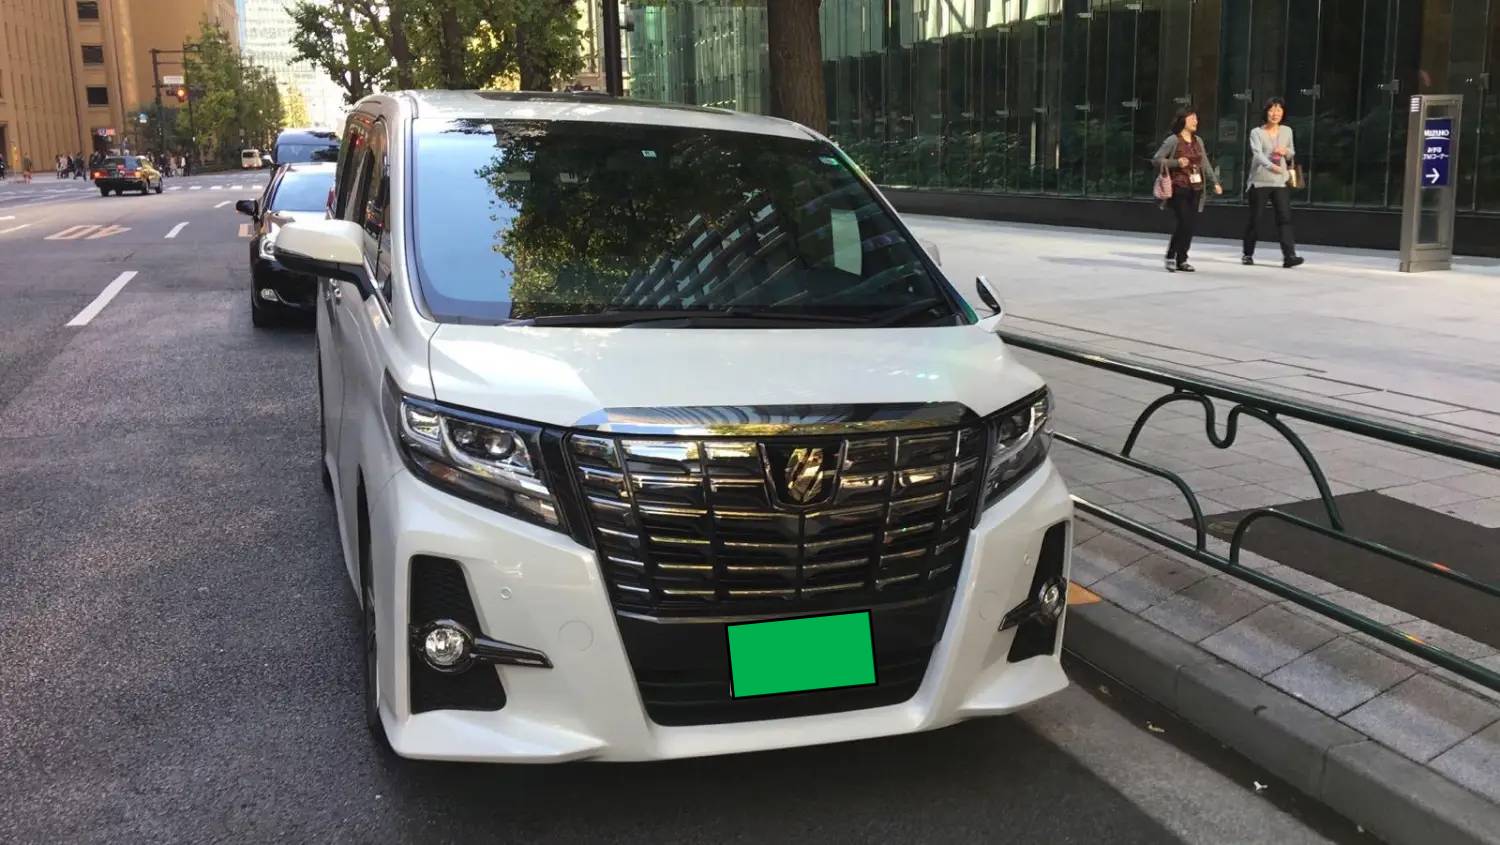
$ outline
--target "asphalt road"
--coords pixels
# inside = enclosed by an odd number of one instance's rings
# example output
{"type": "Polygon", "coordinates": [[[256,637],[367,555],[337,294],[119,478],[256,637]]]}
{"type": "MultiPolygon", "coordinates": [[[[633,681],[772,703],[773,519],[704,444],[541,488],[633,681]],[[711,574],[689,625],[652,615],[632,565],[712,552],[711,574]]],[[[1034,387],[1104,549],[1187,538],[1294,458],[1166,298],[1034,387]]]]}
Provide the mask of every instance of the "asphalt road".
{"type": "Polygon", "coordinates": [[[0,842],[412,841],[713,842],[769,841],[1223,843],[1369,842],[1357,829],[1085,667],[1070,665],[1074,687],[1020,716],[974,722],[927,734],[817,748],[656,764],[511,767],[416,763],[378,754],[362,726],[356,606],[337,554],[332,509],[317,476],[312,335],[305,330],[254,331],[248,317],[247,245],[231,202],[254,194],[265,174],[171,178],[163,195],[102,198],[85,183],[38,179],[31,185],[0,184],[0,797],[0,842]],[[119,292],[84,325],[71,325],[112,281],[119,292]]]}

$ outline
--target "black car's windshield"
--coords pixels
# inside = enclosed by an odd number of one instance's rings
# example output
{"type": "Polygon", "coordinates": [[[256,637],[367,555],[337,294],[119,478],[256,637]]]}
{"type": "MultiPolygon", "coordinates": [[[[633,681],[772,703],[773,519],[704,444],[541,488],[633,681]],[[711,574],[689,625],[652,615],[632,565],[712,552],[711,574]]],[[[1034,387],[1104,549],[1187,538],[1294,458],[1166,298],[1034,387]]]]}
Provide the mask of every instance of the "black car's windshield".
{"type": "Polygon", "coordinates": [[[338,157],[339,146],[336,138],[330,133],[329,140],[324,142],[284,142],[276,145],[273,152],[273,158],[279,164],[307,162],[336,162],[338,157]]]}
{"type": "Polygon", "coordinates": [[[313,172],[289,170],[282,177],[270,201],[270,211],[318,211],[326,208],[328,191],[333,181],[333,173],[327,171],[313,172]]]}
{"type": "Polygon", "coordinates": [[[944,282],[930,273],[916,246],[831,147],[814,141],[732,132],[635,124],[421,119],[417,120],[413,240],[424,297],[438,319],[498,321],[534,319],[556,325],[589,325],[588,315],[600,315],[600,324],[647,323],[678,310],[695,325],[723,314],[723,324],[761,324],[766,317],[785,314],[789,325],[827,325],[951,325],[967,321],[944,282]]]}

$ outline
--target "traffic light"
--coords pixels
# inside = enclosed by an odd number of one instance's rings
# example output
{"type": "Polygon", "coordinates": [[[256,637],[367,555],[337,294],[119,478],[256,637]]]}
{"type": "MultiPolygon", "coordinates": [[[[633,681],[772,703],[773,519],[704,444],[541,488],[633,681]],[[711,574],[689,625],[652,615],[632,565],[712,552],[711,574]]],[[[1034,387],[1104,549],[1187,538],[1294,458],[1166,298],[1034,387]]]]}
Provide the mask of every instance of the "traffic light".
{"type": "Polygon", "coordinates": [[[188,89],[184,86],[178,86],[175,93],[179,103],[185,103],[188,98],[188,89]]]}

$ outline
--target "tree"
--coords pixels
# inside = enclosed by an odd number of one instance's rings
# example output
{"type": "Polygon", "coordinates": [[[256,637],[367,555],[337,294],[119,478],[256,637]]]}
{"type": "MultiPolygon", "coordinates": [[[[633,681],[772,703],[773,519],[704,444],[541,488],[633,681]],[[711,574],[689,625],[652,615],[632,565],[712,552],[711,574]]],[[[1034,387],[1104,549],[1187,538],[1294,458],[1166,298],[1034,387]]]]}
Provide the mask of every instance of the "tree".
{"type": "Polygon", "coordinates": [[[285,118],[284,125],[288,126],[303,127],[311,126],[312,121],[307,108],[306,100],[301,90],[294,85],[288,87],[284,100],[285,118]]]}
{"type": "Polygon", "coordinates": [[[827,132],[827,116],[821,56],[821,41],[819,17],[821,0],[767,0],[767,12],[771,114],[803,124],[820,132],[827,132]]]}
{"type": "Polygon", "coordinates": [[[344,89],[349,103],[383,87],[471,89],[497,87],[506,79],[519,76],[523,88],[550,89],[558,79],[575,74],[582,64],[580,47],[583,35],[576,25],[578,11],[571,0],[300,0],[291,10],[296,32],[292,40],[300,58],[316,64],[344,89]]]}
{"type": "MultiPolygon", "coordinates": [[[[233,158],[241,146],[264,147],[283,123],[284,113],[278,88],[272,75],[262,67],[245,62],[223,29],[215,23],[206,21],[201,25],[196,52],[186,54],[184,65],[193,103],[193,121],[197,131],[198,148],[219,159],[233,158]]],[[[179,109],[178,134],[188,135],[187,112],[179,109]]]]}

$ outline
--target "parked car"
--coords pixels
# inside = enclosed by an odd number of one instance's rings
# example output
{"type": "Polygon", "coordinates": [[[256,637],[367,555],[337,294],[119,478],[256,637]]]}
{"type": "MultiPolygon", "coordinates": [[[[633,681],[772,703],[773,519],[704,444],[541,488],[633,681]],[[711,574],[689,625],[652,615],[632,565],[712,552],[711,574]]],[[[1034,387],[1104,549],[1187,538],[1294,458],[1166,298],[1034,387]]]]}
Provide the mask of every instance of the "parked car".
{"type": "Polygon", "coordinates": [[[329,190],[332,186],[335,169],[334,164],[300,164],[279,166],[259,198],[237,201],[236,210],[251,217],[254,225],[249,248],[251,276],[250,310],[253,326],[260,327],[274,325],[295,317],[311,317],[316,285],[316,277],[289,270],[277,261],[273,249],[277,234],[281,227],[298,219],[319,219],[325,217],[329,190]]]}
{"type": "Polygon", "coordinates": [[[323,479],[334,497],[345,566],[361,602],[365,717],[374,735],[407,758],[503,762],[662,759],[828,743],[919,731],[1025,707],[1067,686],[1059,655],[1071,544],[1072,502],[1050,459],[1051,400],[1042,379],[1015,360],[995,333],[1001,305],[987,281],[977,281],[983,316],[969,306],[871,182],[825,137],[792,122],[717,110],[644,104],[585,95],[439,92],[377,94],[356,104],[345,129],[329,219],[293,221],[279,230],[272,253],[285,268],[318,276],[316,352],[323,479]]]}
{"type": "Polygon", "coordinates": [[[278,163],[319,162],[337,162],[339,148],[339,135],[332,130],[312,128],[288,128],[278,134],[274,147],[274,157],[278,163]]]}
{"type": "Polygon", "coordinates": [[[244,149],[241,153],[241,165],[242,169],[260,169],[265,165],[259,149],[244,149]]]}
{"type": "Polygon", "coordinates": [[[122,195],[125,190],[139,190],[143,195],[153,191],[159,194],[163,191],[162,175],[146,157],[131,155],[109,156],[91,169],[91,178],[103,197],[112,191],[117,195],[122,195]]]}

